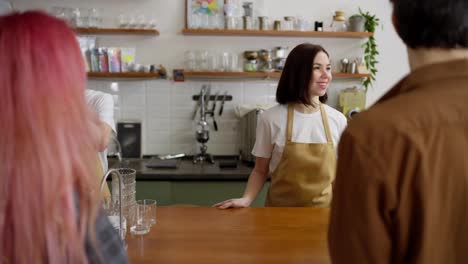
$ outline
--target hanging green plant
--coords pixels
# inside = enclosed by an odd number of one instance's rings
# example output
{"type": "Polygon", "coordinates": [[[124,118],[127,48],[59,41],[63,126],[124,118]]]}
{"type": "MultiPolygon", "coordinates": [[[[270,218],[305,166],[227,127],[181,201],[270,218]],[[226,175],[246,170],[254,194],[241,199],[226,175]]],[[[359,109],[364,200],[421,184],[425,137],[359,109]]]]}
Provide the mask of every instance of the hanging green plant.
{"type": "MultiPolygon", "coordinates": [[[[363,82],[363,85],[366,91],[370,87],[372,86],[375,79],[376,74],[378,71],[376,67],[377,61],[376,57],[379,53],[377,49],[377,45],[373,34],[367,39],[369,40],[362,45],[364,49],[364,61],[367,68],[371,76],[366,78],[363,82]]],[[[376,28],[380,25],[380,20],[374,15],[372,15],[368,12],[363,12],[359,7],[359,14],[365,18],[365,30],[368,32],[375,33],[376,28]]]]}

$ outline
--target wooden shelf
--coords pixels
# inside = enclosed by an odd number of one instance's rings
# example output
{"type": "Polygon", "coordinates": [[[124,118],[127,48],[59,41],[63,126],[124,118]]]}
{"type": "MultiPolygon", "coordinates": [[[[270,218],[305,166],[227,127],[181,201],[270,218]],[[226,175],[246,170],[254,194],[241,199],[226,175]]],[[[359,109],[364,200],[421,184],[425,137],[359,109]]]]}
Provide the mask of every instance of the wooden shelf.
{"type": "Polygon", "coordinates": [[[331,32],[309,31],[287,31],[265,30],[231,30],[209,29],[183,29],[182,32],[185,35],[198,35],[221,36],[271,36],[294,37],[309,37],[332,38],[365,38],[369,37],[373,35],[373,33],[367,32],[331,32]]]}
{"type": "Polygon", "coordinates": [[[184,76],[189,77],[236,77],[257,78],[267,78],[265,77],[279,78],[281,74],[280,72],[207,72],[205,71],[201,72],[184,71],[184,76]]]}
{"type": "Polygon", "coordinates": [[[134,72],[114,73],[93,72],[88,72],[87,74],[88,78],[159,78],[159,74],[157,73],[150,73],[134,72]]]}
{"type": "MultiPolygon", "coordinates": [[[[194,77],[195,78],[280,78],[282,72],[202,72],[184,71],[184,76],[188,78],[194,77]]],[[[342,79],[347,78],[354,78],[358,79],[363,78],[370,77],[370,74],[357,74],[343,73],[337,72],[332,74],[333,78],[338,78],[342,79]]]]}
{"type": "Polygon", "coordinates": [[[75,31],[80,34],[125,34],[146,35],[159,35],[159,31],[155,29],[138,29],[116,28],[75,28],[75,31]]]}
{"type": "Polygon", "coordinates": [[[371,77],[371,74],[358,74],[360,73],[354,74],[348,73],[334,72],[336,73],[332,73],[333,78],[366,78],[371,77]]]}

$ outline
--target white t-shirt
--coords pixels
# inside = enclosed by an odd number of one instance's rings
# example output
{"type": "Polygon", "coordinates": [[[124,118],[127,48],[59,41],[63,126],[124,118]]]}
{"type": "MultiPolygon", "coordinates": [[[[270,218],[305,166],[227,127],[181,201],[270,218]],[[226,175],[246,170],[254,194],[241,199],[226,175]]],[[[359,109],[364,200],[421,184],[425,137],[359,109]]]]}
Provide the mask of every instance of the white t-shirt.
{"type": "MultiPolygon", "coordinates": [[[[114,116],[114,103],[112,95],[103,92],[87,89],[85,95],[88,106],[95,112],[98,114],[100,120],[110,126],[114,132],[116,131],[115,127],[114,116]]],[[[101,164],[103,168],[103,172],[106,173],[108,168],[107,155],[107,149],[99,153],[101,164]]]]}
{"type": "MultiPolygon", "coordinates": [[[[277,105],[261,113],[257,122],[256,137],[256,141],[252,153],[255,157],[271,158],[269,166],[270,175],[276,169],[281,159],[285,144],[286,139],[287,117],[287,105],[277,105]]],[[[292,134],[292,142],[305,143],[326,143],[327,141],[324,127],[320,110],[310,114],[306,114],[294,111],[292,134]]],[[[342,113],[327,105],[323,104],[325,110],[328,118],[329,126],[335,148],[335,150],[341,135],[347,125],[347,121],[345,117],[342,113]]]]}

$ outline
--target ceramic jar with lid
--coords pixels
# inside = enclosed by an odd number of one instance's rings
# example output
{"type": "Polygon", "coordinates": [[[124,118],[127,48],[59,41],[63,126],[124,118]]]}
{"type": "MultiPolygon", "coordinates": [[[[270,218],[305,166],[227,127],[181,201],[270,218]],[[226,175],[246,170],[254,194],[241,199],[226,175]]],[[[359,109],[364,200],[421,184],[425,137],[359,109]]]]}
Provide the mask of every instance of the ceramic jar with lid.
{"type": "Polygon", "coordinates": [[[353,32],[364,32],[365,30],[365,24],[366,20],[363,16],[359,15],[354,15],[349,18],[349,30],[353,32]]]}

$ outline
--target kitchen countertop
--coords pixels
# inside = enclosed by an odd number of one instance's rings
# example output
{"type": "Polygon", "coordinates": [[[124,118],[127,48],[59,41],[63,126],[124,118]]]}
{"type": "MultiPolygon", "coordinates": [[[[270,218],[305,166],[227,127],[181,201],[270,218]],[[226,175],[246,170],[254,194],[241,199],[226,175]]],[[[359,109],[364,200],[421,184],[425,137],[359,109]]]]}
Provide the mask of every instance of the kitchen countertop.
{"type": "Polygon", "coordinates": [[[110,158],[109,161],[109,168],[113,168],[126,167],[134,169],[137,171],[136,179],[138,180],[171,181],[246,181],[248,178],[253,167],[248,166],[242,162],[237,161],[237,168],[230,168],[220,169],[219,164],[220,161],[231,161],[234,159],[215,159],[215,164],[204,163],[202,164],[193,164],[192,159],[182,159],[176,169],[159,169],[147,168],[146,165],[151,159],[147,158],[138,159],[136,158],[124,160],[124,166],[120,166],[118,160],[110,158]]]}
{"type": "Polygon", "coordinates": [[[318,264],[330,262],[327,246],[327,232],[329,213],[329,208],[296,207],[298,208],[278,207],[249,208],[222,210],[208,207],[170,207],[158,207],[157,218],[157,224],[153,226],[148,234],[139,236],[127,234],[126,240],[128,247],[128,253],[131,263],[163,263],[168,264],[189,263],[198,264],[241,263],[253,263],[286,264],[311,263],[318,264]]]}

